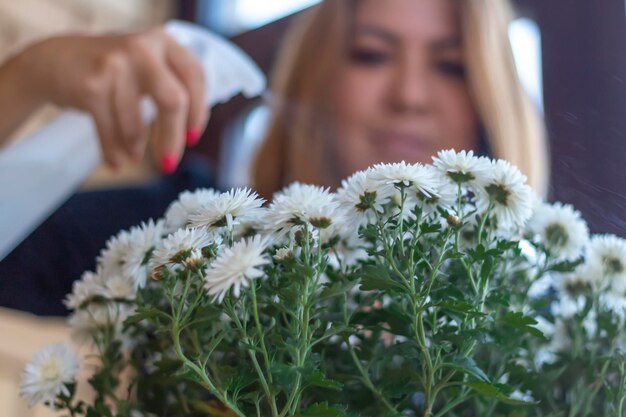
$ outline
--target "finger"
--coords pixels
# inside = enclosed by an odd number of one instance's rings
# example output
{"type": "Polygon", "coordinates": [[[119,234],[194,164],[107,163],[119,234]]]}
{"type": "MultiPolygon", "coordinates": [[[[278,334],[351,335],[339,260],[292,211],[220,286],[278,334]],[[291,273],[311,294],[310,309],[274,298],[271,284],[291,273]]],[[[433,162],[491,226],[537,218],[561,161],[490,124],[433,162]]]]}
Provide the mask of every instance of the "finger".
{"type": "Polygon", "coordinates": [[[180,160],[180,156],[173,154],[166,154],[161,157],[156,156],[161,154],[160,137],[161,133],[163,130],[163,118],[157,118],[151,127],[149,144],[150,143],[155,160],[159,161],[159,167],[162,172],[166,174],[169,174],[175,171],[180,160]]]}
{"type": "Polygon", "coordinates": [[[112,110],[115,120],[119,136],[118,140],[125,151],[130,157],[137,161],[141,159],[145,151],[147,137],[146,132],[146,127],[143,122],[141,117],[140,108],[141,94],[135,78],[129,68],[116,78],[113,91],[112,110]]]}
{"type": "Polygon", "coordinates": [[[104,101],[95,106],[91,111],[97,130],[100,139],[99,141],[102,154],[105,163],[115,170],[119,169],[122,165],[124,160],[124,154],[117,140],[118,134],[116,127],[116,122],[111,108],[110,101],[104,101]]]}
{"type": "Polygon", "coordinates": [[[189,97],[189,108],[186,137],[188,145],[192,146],[196,144],[205,128],[208,121],[208,110],[205,97],[206,93],[206,81],[203,69],[199,61],[185,48],[180,45],[170,37],[168,37],[166,51],[166,60],[180,81],[186,89],[189,97]]]}
{"type": "Polygon", "coordinates": [[[176,168],[184,149],[184,134],[186,129],[188,114],[189,100],[186,90],[170,70],[164,64],[153,59],[148,59],[144,64],[144,92],[153,98],[158,110],[157,121],[154,127],[154,144],[155,156],[160,165],[163,172],[170,173],[176,168]]]}

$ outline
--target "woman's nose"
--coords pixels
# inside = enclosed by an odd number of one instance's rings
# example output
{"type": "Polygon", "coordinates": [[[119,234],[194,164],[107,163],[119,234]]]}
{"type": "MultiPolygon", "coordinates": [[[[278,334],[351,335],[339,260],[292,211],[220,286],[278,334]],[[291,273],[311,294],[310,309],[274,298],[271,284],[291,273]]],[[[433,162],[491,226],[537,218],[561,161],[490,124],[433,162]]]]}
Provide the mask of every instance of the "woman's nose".
{"type": "Polygon", "coordinates": [[[391,82],[389,94],[389,104],[393,111],[404,113],[422,113],[430,110],[432,97],[431,92],[432,85],[429,79],[428,68],[416,58],[412,57],[408,57],[399,61],[395,70],[394,76],[391,82]]]}

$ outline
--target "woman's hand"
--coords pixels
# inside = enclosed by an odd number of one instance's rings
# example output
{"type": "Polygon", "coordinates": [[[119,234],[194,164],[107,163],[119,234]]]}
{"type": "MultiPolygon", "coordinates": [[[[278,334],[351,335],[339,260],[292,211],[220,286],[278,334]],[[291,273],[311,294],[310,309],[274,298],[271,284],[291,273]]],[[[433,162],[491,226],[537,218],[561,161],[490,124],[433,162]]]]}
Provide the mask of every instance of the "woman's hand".
{"type": "Polygon", "coordinates": [[[95,121],[104,158],[110,166],[117,168],[127,159],[139,160],[143,157],[148,140],[147,127],[143,124],[140,113],[140,102],[143,96],[151,96],[157,106],[158,114],[152,129],[151,142],[155,158],[165,173],[175,170],[186,144],[195,146],[208,120],[208,110],[205,103],[205,81],[201,64],[161,28],[140,33],[106,36],[66,36],[47,39],[26,49],[17,59],[21,61],[22,74],[28,81],[23,88],[36,100],[53,102],[58,105],[72,107],[89,112],[95,121]]]}

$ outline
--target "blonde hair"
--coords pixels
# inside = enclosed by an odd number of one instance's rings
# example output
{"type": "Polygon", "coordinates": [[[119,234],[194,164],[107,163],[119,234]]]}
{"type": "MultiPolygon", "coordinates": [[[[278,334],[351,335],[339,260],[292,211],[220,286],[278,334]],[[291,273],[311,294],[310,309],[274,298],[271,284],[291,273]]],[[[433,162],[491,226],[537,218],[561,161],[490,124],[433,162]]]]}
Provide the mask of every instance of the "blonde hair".
{"type": "Polygon", "coordinates": [[[546,196],[549,182],[549,155],[544,123],[519,81],[508,36],[508,26],[513,14],[509,1],[497,0],[459,0],[459,4],[466,65],[468,73],[468,84],[480,117],[487,134],[488,145],[494,157],[508,160],[519,168],[528,178],[528,182],[540,196],[546,196]]]}
{"type": "MultiPolygon", "coordinates": [[[[331,92],[344,58],[355,0],[325,0],[301,16],[288,35],[278,58],[271,83],[273,96],[272,113],[267,133],[255,160],[253,171],[255,188],[261,195],[268,197],[287,183],[294,180],[325,185],[337,183],[332,167],[334,154],[331,150],[334,127],[331,123],[334,105],[331,92]]],[[[508,37],[508,26],[511,16],[511,9],[507,0],[457,0],[459,7],[469,86],[479,115],[487,135],[487,143],[494,157],[506,159],[518,166],[527,177],[530,185],[541,195],[546,195],[548,180],[548,154],[543,123],[519,82],[508,37]],[[508,86],[505,93],[502,86],[508,86]]]]}

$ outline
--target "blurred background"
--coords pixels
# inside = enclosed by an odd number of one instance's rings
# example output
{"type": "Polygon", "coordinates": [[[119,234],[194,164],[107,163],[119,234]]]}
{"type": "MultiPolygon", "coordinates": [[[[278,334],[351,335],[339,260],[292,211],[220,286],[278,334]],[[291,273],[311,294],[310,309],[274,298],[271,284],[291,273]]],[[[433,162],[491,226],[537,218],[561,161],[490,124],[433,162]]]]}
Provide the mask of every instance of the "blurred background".
{"type": "MultiPolygon", "coordinates": [[[[614,233],[626,238],[626,5],[624,0],[516,0],[517,18],[510,26],[510,36],[520,77],[538,109],[544,114],[550,140],[552,163],[551,199],[574,204],[584,215],[593,233],[614,233]]],[[[294,15],[318,1],[314,0],[103,0],[0,0],[0,61],[34,40],[55,34],[71,32],[97,33],[142,29],[176,18],[197,22],[230,38],[254,58],[265,73],[269,72],[281,39],[294,15]]],[[[248,174],[244,168],[260,138],[267,110],[259,101],[239,98],[215,108],[205,136],[195,151],[211,159],[218,177],[229,179],[221,185],[237,185],[245,181],[248,174]]],[[[43,343],[68,340],[68,335],[61,322],[43,318],[28,329],[22,320],[32,320],[16,313],[0,312],[0,381],[0,416],[48,416],[44,409],[30,410],[17,398],[19,375],[24,364],[43,343]]],[[[147,159],[140,165],[115,176],[100,167],[84,185],[84,189],[146,181],[159,174],[147,159]]],[[[23,136],[58,114],[59,110],[49,106],[37,114],[15,136],[23,136]]]]}

